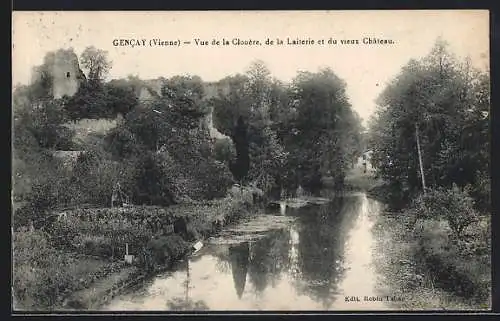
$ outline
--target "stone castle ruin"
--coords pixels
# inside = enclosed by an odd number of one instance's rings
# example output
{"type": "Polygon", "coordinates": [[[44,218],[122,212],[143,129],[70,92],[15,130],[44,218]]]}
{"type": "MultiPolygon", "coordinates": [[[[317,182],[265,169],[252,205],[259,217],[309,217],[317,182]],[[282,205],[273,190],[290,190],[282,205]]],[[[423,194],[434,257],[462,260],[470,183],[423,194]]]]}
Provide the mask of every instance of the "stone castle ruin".
{"type": "Polygon", "coordinates": [[[79,65],[78,57],[72,49],[62,49],[49,53],[45,56],[43,65],[35,67],[32,78],[32,83],[39,83],[43,84],[45,90],[49,93],[56,99],[62,98],[64,96],[72,96],[77,92],[80,85],[85,79],[85,76],[79,65]]]}
{"type": "MultiPolygon", "coordinates": [[[[232,141],[230,137],[227,136],[222,133],[214,126],[213,121],[213,111],[211,108],[210,111],[203,120],[203,125],[210,130],[209,131],[211,138],[216,139],[228,139],[232,141]]],[[[230,89],[227,85],[215,82],[205,83],[205,94],[208,99],[213,97],[217,97],[219,92],[228,93],[230,89]]]]}
{"type": "MultiPolygon", "coordinates": [[[[158,79],[142,80],[140,81],[141,85],[136,88],[136,94],[141,102],[147,102],[161,96],[161,88],[163,84],[163,80],[159,78],[158,79]]],[[[200,128],[208,128],[211,139],[229,139],[231,138],[218,131],[219,130],[213,126],[213,111],[211,108],[204,118],[200,120],[200,128]]],[[[227,93],[229,92],[229,86],[215,82],[208,82],[204,84],[205,95],[207,99],[218,96],[219,91],[227,93]]]]}

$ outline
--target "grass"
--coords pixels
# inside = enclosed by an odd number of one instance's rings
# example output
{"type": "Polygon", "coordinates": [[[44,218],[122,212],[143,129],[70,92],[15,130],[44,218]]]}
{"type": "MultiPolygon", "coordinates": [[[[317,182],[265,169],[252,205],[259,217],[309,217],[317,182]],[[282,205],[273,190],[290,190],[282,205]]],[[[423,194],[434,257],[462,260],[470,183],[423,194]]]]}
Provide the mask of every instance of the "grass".
{"type": "Polygon", "coordinates": [[[111,296],[113,291],[118,289],[120,285],[126,284],[137,271],[136,267],[128,266],[112,274],[105,278],[100,279],[95,282],[89,287],[76,292],[66,299],[64,303],[64,309],[91,309],[99,306],[105,300],[111,296]]]}
{"type": "Polygon", "coordinates": [[[187,225],[188,233],[182,236],[189,238],[184,240],[179,234],[158,236],[150,235],[147,244],[136,244],[137,266],[127,267],[115,247],[114,262],[107,252],[98,251],[115,239],[109,232],[104,223],[95,223],[84,221],[88,213],[95,218],[103,215],[109,219],[116,215],[129,217],[128,224],[116,226],[112,231],[119,234],[132,228],[132,235],[149,235],[143,218],[148,218],[154,209],[150,207],[140,207],[128,209],[95,209],[77,210],[68,216],[72,219],[60,221],[58,229],[52,229],[53,237],[40,231],[19,231],[14,239],[15,253],[14,286],[16,309],[26,310],[61,309],[65,300],[69,307],[84,309],[97,306],[139,275],[153,272],[160,268],[168,267],[185,253],[193,240],[209,236],[225,225],[229,224],[246,215],[252,205],[234,196],[219,200],[189,204],[182,204],[163,209],[155,208],[162,215],[181,217],[186,216],[191,219],[187,225]],[[87,254],[103,256],[97,259],[87,254]],[[79,255],[68,251],[80,251],[79,255]],[[93,246],[82,246],[91,242],[93,246]],[[132,219],[133,215],[141,218],[132,219]],[[76,242],[81,239],[86,242],[76,242]]]}
{"type": "MultiPolygon", "coordinates": [[[[59,304],[72,292],[84,288],[95,279],[99,278],[108,273],[113,267],[112,263],[104,260],[60,251],[55,251],[49,248],[49,251],[42,250],[41,254],[35,253],[29,254],[31,257],[26,257],[26,252],[22,250],[14,252],[14,284],[15,310],[28,310],[33,309],[40,310],[49,309],[59,304]]],[[[30,237],[27,234],[23,237],[30,237]]]]}
{"type": "Polygon", "coordinates": [[[408,229],[405,218],[397,215],[380,215],[374,230],[378,238],[376,264],[381,273],[382,277],[379,281],[379,287],[383,295],[393,295],[402,297],[405,301],[399,302],[392,302],[394,308],[402,310],[474,310],[489,309],[491,303],[486,302],[476,303],[440,288],[436,284],[435,277],[425,270],[414,260],[415,242],[412,231],[408,229]]]}

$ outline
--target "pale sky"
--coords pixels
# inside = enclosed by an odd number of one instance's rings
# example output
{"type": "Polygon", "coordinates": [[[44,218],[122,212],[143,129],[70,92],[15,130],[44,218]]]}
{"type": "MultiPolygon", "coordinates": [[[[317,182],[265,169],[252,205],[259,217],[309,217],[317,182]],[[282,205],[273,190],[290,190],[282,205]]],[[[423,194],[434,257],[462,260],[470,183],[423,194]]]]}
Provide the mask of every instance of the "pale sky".
{"type": "Polygon", "coordinates": [[[422,10],[416,11],[264,11],[183,12],[13,12],[13,84],[30,82],[32,66],[41,64],[46,53],[61,48],[73,47],[78,56],[89,45],[108,51],[113,66],[108,78],[121,78],[131,74],[147,79],[185,74],[197,75],[206,81],[215,81],[232,74],[245,72],[251,62],[258,59],[264,61],[274,76],[283,81],[291,80],[298,70],[315,72],[321,67],[329,67],[347,83],[347,92],[354,110],[366,121],[375,108],[374,101],[384,87],[410,58],[419,58],[427,54],[439,36],[450,43],[451,50],[459,57],[470,56],[474,65],[480,68],[489,68],[489,16],[486,10],[422,10]],[[264,42],[267,37],[273,40],[278,37],[285,40],[284,46],[210,46],[196,47],[193,43],[195,38],[206,40],[225,38],[229,40],[237,37],[243,40],[254,39],[264,42]],[[176,47],[113,47],[113,39],[153,39],[191,41],[191,45],[176,47]],[[365,37],[395,40],[394,45],[340,45],[340,39],[361,39],[365,37]],[[286,46],[286,37],[293,39],[325,39],[324,45],[286,46]],[[326,43],[330,37],[338,40],[337,46],[326,43]]]}

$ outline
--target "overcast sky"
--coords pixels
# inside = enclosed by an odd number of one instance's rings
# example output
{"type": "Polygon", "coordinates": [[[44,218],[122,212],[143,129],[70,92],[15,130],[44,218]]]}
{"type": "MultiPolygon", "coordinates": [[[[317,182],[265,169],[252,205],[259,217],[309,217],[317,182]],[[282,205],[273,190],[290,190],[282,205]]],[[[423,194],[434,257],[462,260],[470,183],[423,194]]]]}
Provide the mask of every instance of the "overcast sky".
{"type": "Polygon", "coordinates": [[[41,64],[45,53],[62,48],[73,47],[78,56],[89,44],[108,51],[113,64],[109,78],[120,78],[132,74],[146,79],[184,74],[195,74],[207,81],[216,81],[228,75],[244,72],[252,61],[259,59],[264,61],[275,77],[284,81],[292,79],[298,70],[316,71],[321,67],[329,67],[347,83],[347,91],[354,108],[365,121],[373,111],[375,106],[374,101],[386,83],[397,74],[402,66],[411,58],[420,58],[428,53],[439,36],[450,42],[451,50],[460,57],[470,56],[474,64],[480,68],[489,68],[489,24],[487,11],[336,11],[282,12],[65,12],[13,12],[13,83],[29,83],[32,66],[41,64]],[[178,47],[113,47],[113,40],[118,38],[153,39],[191,41],[195,38],[207,40],[224,38],[229,40],[237,37],[243,39],[308,38],[316,40],[334,38],[339,42],[336,46],[324,45],[305,46],[215,47],[196,47],[192,44],[178,47]],[[395,40],[394,45],[340,45],[341,39],[360,39],[364,37],[372,37],[395,40]]]}

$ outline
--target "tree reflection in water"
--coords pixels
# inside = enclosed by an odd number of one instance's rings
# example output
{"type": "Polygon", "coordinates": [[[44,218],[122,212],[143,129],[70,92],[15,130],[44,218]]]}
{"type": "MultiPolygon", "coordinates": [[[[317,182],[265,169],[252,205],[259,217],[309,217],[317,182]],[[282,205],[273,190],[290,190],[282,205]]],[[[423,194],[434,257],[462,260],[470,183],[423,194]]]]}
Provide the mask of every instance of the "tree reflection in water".
{"type": "MultiPolygon", "coordinates": [[[[228,244],[237,240],[243,239],[245,235],[238,235],[224,244],[207,245],[204,254],[181,263],[175,273],[180,272],[168,282],[160,278],[158,285],[170,296],[167,306],[171,310],[208,310],[207,304],[211,301],[213,293],[229,285],[229,292],[222,295],[221,300],[227,299],[227,304],[240,308],[257,309],[266,308],[262,305],[264,300],[272,300],[264,305],[270,308],[295,309],[299,307],[312,308],[330,309],[336,298],[344,296],[340,287],[344,280],[344,269],[357,261],[355,257],[344,257],[356,254],[345,249],[347,241],[352,237],[360,237],[350,232],[357,231],[355,226],[358,216],[364,211],[370,211],[366,199],[355,195],[346,196],[332,200],[329,204],[290,209],[286,214],[297,218],[287,228],[267,232],[263,238],[250,242],[246,238],[244,242],[228,244]],[[196,293],[207,301],[198,301],[190,298],[190,281],[189,263],[195,272],[197,280],[203,281],[196,293]],[[213,257],[219,258],[213,267],[213,257]],[[244,295],[245,290],[251,293],[253,295],[244,295]],[[196,262],[205,258],[204,262],[196,262]],[[234,285],[234,292],[230,287],[234,285]]],[[[151,294],[145,293],[145,297],[151,294]]]]}
{"type": "Polygon", "coordinates": [[[300,241],[298,245],[299,250],[298,259],[301,272],[302,282],[294,282],[299,293],[306,294],[315,300],[322,303],[324,308],[328,309],[334,301],[339,281],[343,274],[343,265],[344,245],[346,238],[346,234],[349,229],[346,223],[356,218],[345,217],[348,212],[351,215],[358,212],[354,207],[362,205],[357,198],[336,198],[332,202],[325,205],[303,208],[301,212],[301,221],[302,225],[299,234],[300,241]]]}
{"type": "Polygon", "coordinates": [[[285,273],[289,276],[292,285],[299,295],[306,295],[315,301],[322,303],[324,309],[330,308],[337,294],[339,284],[344,274],[344,247],[350,230],[355,221],[361,205],[361,199],[356,196],[334,198],[329,204],[317,206],[309,206],[288,211],[287,215],[298,216],[298,221],[287,229],[278,230],[269,232],[266,237],[254,242],[245,242],[228,246],[224,251],[220,250],[215,255],[219,258],[218,269],[227,271],[230,265],[235,289],[240,300],[247,284],[247,278],[258,296],[262,294],[270,285],[274,287],[285,273]]]}
{"type": "Polygon", "coordinates": [[[249,262],[249,242],[244,242],[237,245],[233,245],[229,247],[229,254],[231,265],[233,279],[236,292],[239,298],[241,298],[244,291],[249,262]]]}
{"type": "Polygon", "coordinates": [[[169,310],[180,311],[202,311],[209,310],[209,308],[203,300],[199,300],[195,301],[190,298],[189,293],[191,279],[190,278],[189,260],[185,260],[182,264],[182,269],[186,271],[186,279],[184,283],[185,287],[185,298],[175,297],[167,301],[167,306],[169,310]]]}
{"type": "Polygon", "coordinates": [[[280,279],[282,272],[288,269],[289,262],[288,258],[289,240],[289,233],[285,230],[272,231],[267,237],[266,237],[252,244],[251,251],[251,256],[249,270],[249,279],[257,293],[262,293],[270,282],[274,287],[280,279]]]}

